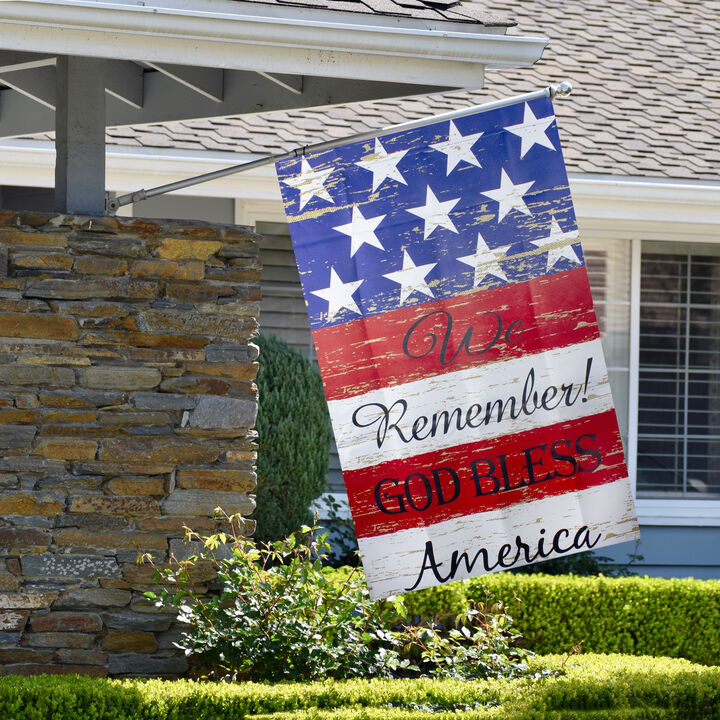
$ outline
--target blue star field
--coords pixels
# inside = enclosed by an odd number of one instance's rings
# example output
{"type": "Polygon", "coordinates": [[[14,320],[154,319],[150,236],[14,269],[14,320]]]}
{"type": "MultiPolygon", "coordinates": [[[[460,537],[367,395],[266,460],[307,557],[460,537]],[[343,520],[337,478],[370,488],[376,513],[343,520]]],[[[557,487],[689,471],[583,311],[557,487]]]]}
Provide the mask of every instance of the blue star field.
{"type": "Polygon", "coordinates": [[[474,290],[474,269],[457,258],[476,253],[479,232],[491,250],[508,244],[507,256],[499,260],[509,283],[492,274],[486,275],[479,288],[492,288],[578,267],[584,262],[579,242],[572,244],[580,264],[563,257],[548,268],[548,253],[530,243],[550,236],[553,216],[565,234],[577,229],[552,103],[547,97],[527,103],[537,119],[554,117],[544,132],[554,150],[535,142],[521,159],[521,137],[504,128],[523,123],[524,102],[451,120],[462,136],[483,132],[471,149],[481,168],[463,160],[447,175],[447,155],[429,146],[448,140],[449,120],[378,136],[386,152],[408,151],[396,166],[407,185],[388,176],[373,193],[373,172],[354,164],[375,154],[375,139],[363,140],[304,156],[313,171],[332,170],[322,186],[333,202],[315,193],[301,209],[301,190],[283,182],[301,175],[302,158],[278,161],[276,167],[312,329],[335,325],[400,308],[400,284],[382,275],[402,269],[405,249],[416,266],[437,262],[425,279],[434,297],[415,290],[401,306],[407,308],[474,290]],[[448,215],[458,232],[439,226],[425,240],[423,219],[407,211],[425,205],[428,186],[440,202],[460,199],[448,215]],[[351,256],[351,237],[333,228],[351,223],[353,207],[357,207],[366,219],[386,215],[374,232],[384,249],[365,243],[351,256]],[[503,169],[514,184],[535,183],[522,197],[531,215],[513,208],[498,222],[499,202],[481,193],[499,188],[503,169]],[[312,293],[329,287],[332,267],[343,283],[364,280],[351,296],[362,314],[345,307],[329,317],[327,300],[312,293]]]}

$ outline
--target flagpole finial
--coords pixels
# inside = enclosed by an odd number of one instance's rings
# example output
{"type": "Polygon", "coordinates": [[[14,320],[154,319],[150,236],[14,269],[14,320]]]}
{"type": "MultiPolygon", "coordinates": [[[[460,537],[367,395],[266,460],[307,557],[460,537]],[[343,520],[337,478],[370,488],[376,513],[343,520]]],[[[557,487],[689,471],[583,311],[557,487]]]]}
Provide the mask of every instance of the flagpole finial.
{"type": "Polygon", "coordinates": [[[572,84],[568,81],[564,81],[559,84],[555,86],[551,86],[549,89],[551,98],[568,96],[572,91],[572,84]]]}

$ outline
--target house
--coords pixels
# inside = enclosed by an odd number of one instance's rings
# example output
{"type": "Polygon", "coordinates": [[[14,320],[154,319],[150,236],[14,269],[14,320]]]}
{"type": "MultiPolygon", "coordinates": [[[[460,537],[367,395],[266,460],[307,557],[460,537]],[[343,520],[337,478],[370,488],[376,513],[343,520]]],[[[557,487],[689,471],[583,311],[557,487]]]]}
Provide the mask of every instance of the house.
{"type": "MultiPolygon", "coordinates": [[[[488,90],[446,92],[322,109],[307,109],[119,127],[108,132],[107,189],[120,193],[163,183],[260,156],[524,92],[569,78],[575,89],[570,99],[556,101],[556,112],[630,473],[634,485],[642,536],[639,547],[614,546],[604,553],[623,561],[630,552],[645,556],[635,567],[648,574],[720,578],[720,270],[720,5],[716,2],[619,0],[612,3],[563,0],[492,0],[482,6],[488,11],[507,13],[517,20],[517,36],[550,35],[550,44],[542,60],[528,70],[486,69],[488,90]]],[[[311,356],[313,352],[277,185],[269,167],[155,198],[123,211],[138,216],[189,217],[254,225],[265,237],[261,324],[311,356]]],[[[4,141],[0,147],[2,191],[14,204],[31,195],[38,204],[50,182],[52,145],[47,136],[4,141]]],[[[343,492],[337,465],[329,478],[330,491],[343,492]]]]}
{"type": "Polygon", "coordinates": [[[253,512],[256,347],[250,342],[257,326],[260,274],[256,234],[224,225],[227,200],[215,198],[204,210],[183,197],[184,211],[162,210],[173,219],[128,221],[107,217],[106,178],[112,190],[135,189],[157,171],[177,172],[164,159],[185,155],[177,140],[151,130],[150,156],[106,155],[106,127],[118,143],[128,127],[253,113],[315,107],[482,85],[485,66],[528,67],[540,57],[547,39],[505,35],[512,22],[477,5],[417,0],[252,1],[248,0],[18,0],[0,3],[0,120],[2,207],[0,214],[0,409],[0,637],[2,674],[81,673],[97,676],[180,675],[188,661],[173,643],[180,628],[144,598],[152,574],[136,564],[138,552],[152,552],[160,561],[192,551],[183,543],[184,524],[213,530],[216,507],[246,516],[253,512]],[[130,175],[120,182],[115,174],[122,164],[130,175]]]}

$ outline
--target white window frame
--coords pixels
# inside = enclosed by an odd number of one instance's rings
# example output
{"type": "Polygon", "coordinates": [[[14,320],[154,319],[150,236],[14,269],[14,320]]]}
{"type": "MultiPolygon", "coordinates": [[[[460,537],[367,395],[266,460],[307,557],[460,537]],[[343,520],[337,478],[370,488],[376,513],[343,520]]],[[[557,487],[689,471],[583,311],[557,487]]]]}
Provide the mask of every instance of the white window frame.
{"type": "MultiPolygon", "coordinates": [[[[637,498],[636,486],[637,476],[638,420],[639,396],[640,315],[641,260],[643,240],[636,237],[631,240],[631,298],[629,380],[628,456],[627,461],[633,494],[636,498],[636,508],[640,525],[649,526],[667,526],[720,527],[720,500],[712,499],[707,500],[686,498],[637,498]]],[[[691,236],[686,242],[705,242],[709,244],[714,241],[691,236]]],[[[647,237],[648,241],[665,239],[647,237]]],[[[673,242],[682,242],[676,238],[672,238],[673,242]]]]}

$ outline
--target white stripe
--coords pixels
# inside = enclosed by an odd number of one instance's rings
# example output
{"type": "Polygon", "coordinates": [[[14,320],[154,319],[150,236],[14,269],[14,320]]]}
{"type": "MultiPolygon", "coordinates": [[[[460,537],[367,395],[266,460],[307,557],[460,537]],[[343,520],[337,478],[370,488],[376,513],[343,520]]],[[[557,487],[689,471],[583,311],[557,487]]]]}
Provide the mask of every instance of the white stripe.
{"type": "MultiPolygon", "coordinates": [[[[512,549],[506,554],[505,564],[520,556],[514,567],[526,565],[524,553],[517,553],[516,536],[530,547],[530,558],[536,551],[541,537],[546,550],[551,548],[553,537],[560,530],[559,547],[563,550],[570,546],[578,530],[586,525],[593,541],[600,535],[594,549],[640,537],[629,482],[626,478],[607,484],[579,491],[449,520],[430,526],[401,530],[393,534],[358,539],[371,597],[375,599],[403,592],[416,584],[424,563],[427,567],[415,589],[440,584],[427,563],[426,542],[431,541],[439,574],[444,577],[450,572],[453,551],[466,552],[471,561],[481,548],[486,548],[490,566],[496,564],[501,547],[507,543],[512,549]]],[[[470,574],[461,559],[458,572],[447,582],[487,573],[480,554],[470,574]]],[[[550,553],[549,558],[588,550],[582,547],[565,553],[550,553]]],[[[506,569],[498,566],[493,571],[506,569]]]]}
{"type": "Polygon", "coordinates": [[[348,470],[372,466],[387,460],[411,457],[415,455],[585,417],[612,409],[612,399],[600,339],[564,348],[560,348],[502,362],[480,365],[454,372],[422,379],[352,397],[328,402],[342,469],[348,470]],[[547,388],[556,387],[559,391],[551,403],[549,393],[547,405],[552,409],[539,408],[528,414],[523,412],[515,419],[510,418],[509,409],[498,423],[496,407],[488,424],[458,429],[455,422],[446,433],[441,421],[438,433],[423,439],[411,439],[413,423],[421,416],[428,418],[424,433],[429,431],[434,415],[443,412],[451,413],[459,407],[463,415],[475,404],[482,406],[475,423],[484,419],[488,404],[498,400],[505,402],[512,396],[516,397],[516,410],[520,409],[524,386],[534,368],[534,390],[540,399],[547,388]],[[569,396],[574,397],[585,383],[586,363],[592,357],[592,367],[586,395],[581,393],[574,404],[568,406],[564,400],[554,408],[563,384],[574,384],[569,396]],[[390,428],[382,438],[377,437],[384,418],[388,418],[390,428]],[[394,423],[411,442],[404,442],[393,427],[394,423]],[[367,426],[359,427],[352,419],[357,412],[356,421],[367,426]],[[404,413],[400,400],[408,403],[404,413]]]}

